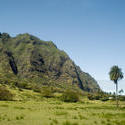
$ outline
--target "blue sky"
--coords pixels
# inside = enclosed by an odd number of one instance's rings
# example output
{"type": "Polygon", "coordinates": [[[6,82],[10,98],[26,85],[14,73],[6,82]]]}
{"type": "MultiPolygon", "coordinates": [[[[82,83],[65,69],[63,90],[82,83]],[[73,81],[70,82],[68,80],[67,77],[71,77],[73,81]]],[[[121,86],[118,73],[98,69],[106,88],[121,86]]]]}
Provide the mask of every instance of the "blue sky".
{"type": "Polygon", "coordinates": [[[0,0],[0,31],[9,33],[13,36],[20,33],[24,33],[28,32],[29,33],[37,36],[44,40],[51,40],[57,45],[59,49],[66,51],[74,62],[80,66],[83,71],[88,72],[97,80],[109,80],[108,73],[111,66],[116,65],[122,68],[125,74],[125,53],[124,55],[125,49],[125,0],[0,0]]]}

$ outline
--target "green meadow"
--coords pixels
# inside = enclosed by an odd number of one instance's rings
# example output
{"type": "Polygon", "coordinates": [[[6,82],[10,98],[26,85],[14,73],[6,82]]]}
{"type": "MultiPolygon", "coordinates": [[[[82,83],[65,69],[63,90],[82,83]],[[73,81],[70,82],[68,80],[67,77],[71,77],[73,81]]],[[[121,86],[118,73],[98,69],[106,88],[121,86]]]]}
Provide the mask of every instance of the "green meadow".
{"type": "Polygon", "coordinates": [[[115,101],[108,101],[104,102],[97,100],[99,101],[91,101],[86,98],[85,96],[81,97],[81,101],[80,101],[76,103],[68,103],[64,102],[59,99],[58,98],[59,94],[55,94],[55,97],[51,98],[45,98],[40,96],[39,94],[34,92],[30,90],[25,90],[17,94],[15,98],[15,101],[0,101],[0,125],[125,125],[125,102],[120,102],[120,106],[119,109],[116,108],[115,101]],[[17,98],[19,98],[19,100],[16,99],[17,98]]]}

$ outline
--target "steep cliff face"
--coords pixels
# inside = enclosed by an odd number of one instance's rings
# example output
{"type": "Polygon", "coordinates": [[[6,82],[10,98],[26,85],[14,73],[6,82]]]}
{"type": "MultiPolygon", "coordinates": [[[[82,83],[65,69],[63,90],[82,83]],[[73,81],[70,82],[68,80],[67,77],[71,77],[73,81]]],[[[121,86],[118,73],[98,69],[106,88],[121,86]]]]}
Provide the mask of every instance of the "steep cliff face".
{"type": "Polygon", "coordinates": [[[53,42],[49,41],[43,41],[39,39],[38,38],[28,34],[22,34],[12,38],[8,35],[4,35],[4,40],[1,35],[0,38],[0,74],[1,78],[7,76],[11,76],[9,77],[21,80],[26,79],[27,81],[43,85],[51,85],[56,84],[58,87],[58,85],[62,87],[67,85],[72,86],[76,86],[82,89],[83,90],[92,92],[96,91],[100,88],[99,87],[97,83],[89,74],[84,72],[77,66],[75,64],[64,51],[60,51],[53,42]]]}

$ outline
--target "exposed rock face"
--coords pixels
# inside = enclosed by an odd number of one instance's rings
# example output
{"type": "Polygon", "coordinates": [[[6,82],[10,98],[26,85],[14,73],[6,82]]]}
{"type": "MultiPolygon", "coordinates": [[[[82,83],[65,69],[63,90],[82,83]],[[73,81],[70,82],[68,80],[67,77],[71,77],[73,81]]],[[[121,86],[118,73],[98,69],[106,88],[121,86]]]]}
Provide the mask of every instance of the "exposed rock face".
{"type": "Polygon", "coordinates": [[[1,35],[0,38],[0,77],[10,76],[11,78],[14,77],[17,79],[26,79],[27,81],[31,81],[35,83],[42,84],[49,84],[53,85],[55,83],[62,86],[64,85],[68,85],[72,86],[73,85],[77,86],[83,90],[92,92],[96,91],[100,88],[99,87],[97,83],[88,73],[82,72],[80,68],[77,66],[75,64],[64,51],[60,51],[52,42],[43,41],[31,35],[27,34],[17,35],[19,36],[13,37],[13,38],[6,34],[6,35],[4,33],[4,38],[3,40],[1,35]]]}

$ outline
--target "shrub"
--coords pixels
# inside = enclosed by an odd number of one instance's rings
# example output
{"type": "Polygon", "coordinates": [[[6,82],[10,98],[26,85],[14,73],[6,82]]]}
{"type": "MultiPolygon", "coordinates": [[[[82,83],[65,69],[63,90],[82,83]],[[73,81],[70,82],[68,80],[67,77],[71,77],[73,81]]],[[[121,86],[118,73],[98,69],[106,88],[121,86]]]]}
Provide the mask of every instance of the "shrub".
{"type": "Polygon", "coordinates": [[[101,98],[101,101],[108,101],[110,99],[107,97],[103,97],[105,98],[101,98]]]}
{"type": "Polygon", "coordinates": [[[14,85],[19,88],[24,89],[32,90],[30,89],[32,89],[32,85],[27,82],[15,82],[14,85]]]}
{"type": "Polygon", "coordinates": [[[108,95],[100,94],[88,94],[88,99],[91,100],[95,100],[108,101],[109,99],[108,95]]]}
{"type": "Polygon", "coordinates": [[[61,97],[62,101],[67,102],[78,102],[79,100],[79,96],[76,92],[69,90],[68,90],[64,92],[61,97]]]}
{"type": "Polygon", "coordinates": [[[95,95],[89,94],[88,95],[88,99],[90,100],[94,100],[95,99],[94,96],[95,95]]]}
{"type": "Polygon", "coordinates": [[[42,87],[41,93],[43,97],[49,98],[54,97],[54,95],[51,88],[44,87],[43,89],[42,87]]]}
{"type": "Polygon", "coordinates": [[[36,92],[40,93],[41,91],[41,87],[37,85],[33,85],[35,86],[32,86],[33,91],[36,92]]]}
{"type": "Polygon", "coordinates": [[[119,99],[121,101],[125,101],[125,96],[120,96],[119,99]]]}
{"type": "Polygon", "coordinates": [[[13,100],[13,96],[14,96],[6,87],[2,86],[0,88],[0,100],[4,100],[9,101],[13,100]]]}

